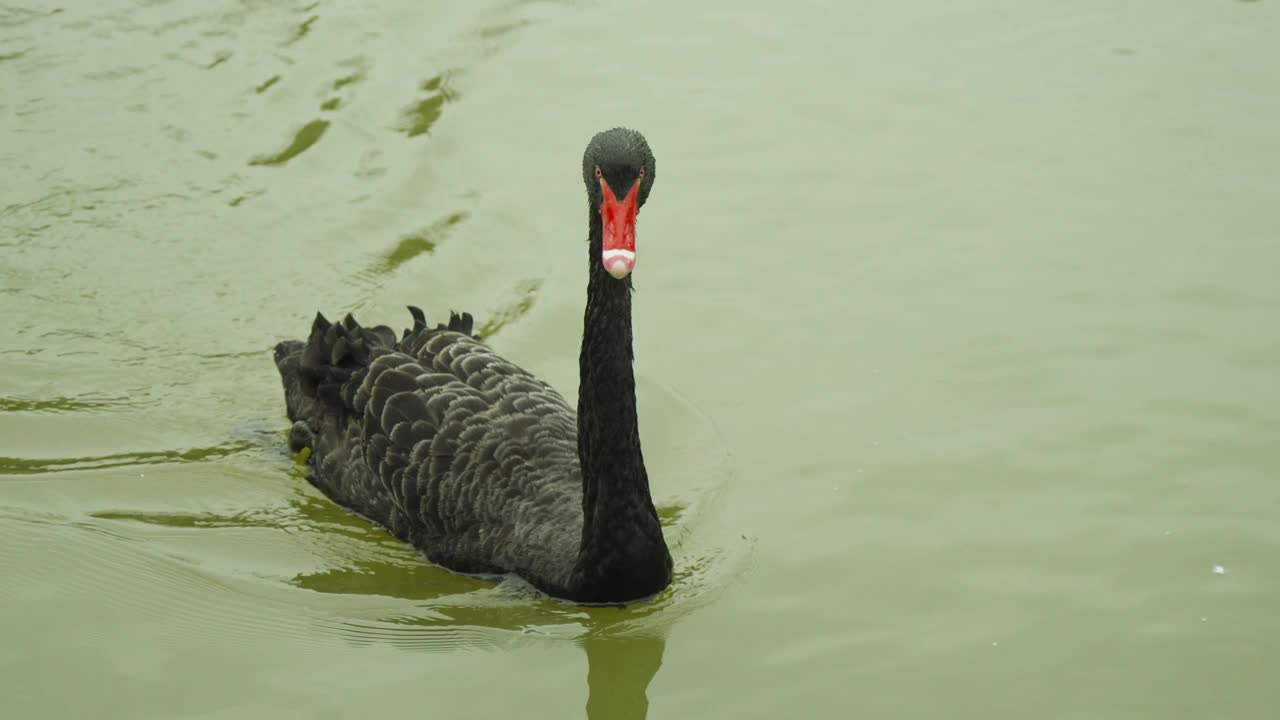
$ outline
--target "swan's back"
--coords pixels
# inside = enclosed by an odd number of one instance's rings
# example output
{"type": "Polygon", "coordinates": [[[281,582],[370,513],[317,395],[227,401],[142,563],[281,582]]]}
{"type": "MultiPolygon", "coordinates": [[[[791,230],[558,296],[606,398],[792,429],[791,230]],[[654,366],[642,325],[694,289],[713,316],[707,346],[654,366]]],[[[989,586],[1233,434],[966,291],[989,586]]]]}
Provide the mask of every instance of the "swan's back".
{"type": "Polygon", "coordinates": [[[428,328],[420,311],[411,307],[416,323],[398,342],[389,327],[362,328],[350,316],[334,325],[318,315],[307,342],[284,342],[276,347],[276,361],[284,382],[293,448],[311,447],[308,480],[336,502],[380,524],[424,552],[431,561],[463,573],[516,572],[538,586],[565,586],[577,558],[582,532],[582,481],[577,449],[575,415],[561,395],[472,336],[470,315],[452,315],[449,324],[428,328]]]}

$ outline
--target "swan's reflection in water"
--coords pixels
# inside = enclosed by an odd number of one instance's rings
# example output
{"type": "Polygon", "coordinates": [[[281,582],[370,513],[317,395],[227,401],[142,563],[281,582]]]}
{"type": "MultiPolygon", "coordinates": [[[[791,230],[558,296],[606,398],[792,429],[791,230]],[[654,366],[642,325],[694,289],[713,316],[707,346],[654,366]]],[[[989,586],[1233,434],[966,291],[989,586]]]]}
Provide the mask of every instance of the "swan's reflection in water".
{"type": "MultiPolygon", "coordinates": [[[[573,637],[587,656],[587,717],[593,720],[641,720],[648,715],[648,688],[662,664],[665,647],[664,630],[649,623],[671,600],[670,590],[651,601],[626,607],[582,607],[547,599],[512,579],[495,589],[493,581],[454,574],[421,561],[386,561],[360,557],[347,566],[295,577],[292,582],[296,586],[324,593],[386,595],[427,602],[410,616],[380,617],[375,624],[385,629],[378,633],[373,624],[349,628],[349,633],[369,639],[372,634],[401,646],[501,647],[503,630],[511,637],[527,637],[531,630],[539,634],[573,637]],[[385,630],[390,625],[401,629],[392,639],[385,630]]],[[[682,507],[659,508],[664,525],[675,524],[682,507]]],[[[321,501],[309,509],[328,515],[332,511],[321,501]]]]}
{"type": "Polygon", "coordinates": [[[642,720],[647,717],[648,705],[647,689],[661,665],[665,648],[665,639],[657,634],[613,637],[587,635],[581,643],[588,660],[588,686],[587,717],[593,720],[642,720]]]}
{"type": "MultiPolygon", "coordinates": [[[[591,720],[644,720],[648,711],[648,688],[662,665],[666,640],[660,628],[634,629],[630,609],[591,608],[591,618],[583,618],[569,631],[577,634],[575,642],[585,653],[587,664],[587,690],[586,715],[591,720]]],[[[442,617],[430,618],[397,619],[407,631],[394,638],[381,637],[402,647],[413,642],[414,630],[408,628],[416,626],[419,640],[426,641],[416,647],[457,648],[502,647],[504,643],[490,631],[509,624],[512,630],[528,631],[528,627],[518,628],[521,620],[546,620],[545,616],[537,617],[538,613],[511,612],[512,608],[477,609],[455,606],[441,612],[442,617]],[[449,639],[440,643],[441,635],[429,633],[432,627],[449,639]],[[461,623],[486,623],[478,626],[461,623]],[[468,629],[480,629],[473,633],[468,629]]],[[[371,642],[370,628],[364,627],[357,631],[359,642],[371,642]]]]}
{"type": "MultiPolygon", "coordinates": [[[[673,599],[679,596],[680,568],[673,586],[653,600],[625,607],[583,607],[549,599],[517,579],[496,580],[458,575],[423,561],[415,552],[384,531],[347,513],[308,487],[298,485],[285,504],[230,513],[93,512],[94,518],[111,522],[141,522],[153,527],[226,530],[234,528],[283,530],[323,556],[328,567],[284,578],[293,589],[321,593],[335,599],[328,609],[313,602],[307,604],[326,614],[312,627],[356,645],[389,644],[407,650],[446,652],[460,649],[504,649],[532,642],[572,642],[584,650],[587,659],[587,716],[593,720],[643,718],[647,715],[647,691],[662,662],[673,599]]],[[[665,526],[673,526],[682,514],[683,507],[669,506],[658,509],[665,526]]],[[[252,570],[253,559],[245,558],[240,570],[252,570]]]]}

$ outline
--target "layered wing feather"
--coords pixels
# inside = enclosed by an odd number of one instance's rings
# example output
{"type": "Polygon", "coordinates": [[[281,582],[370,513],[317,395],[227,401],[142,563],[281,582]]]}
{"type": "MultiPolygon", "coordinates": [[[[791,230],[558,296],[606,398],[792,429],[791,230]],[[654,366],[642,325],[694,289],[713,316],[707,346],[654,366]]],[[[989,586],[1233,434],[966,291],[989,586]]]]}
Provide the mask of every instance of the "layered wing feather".
{"type": "Polygon", "coordinates": [[[424,552],[434,562],[464,573],[517,572],[538,585],[566,583],[582,537],[581,475],[577,453],[575,415],[559,393],[473,337],[470,315],[452,315],[449,324],[428,328],[420,311],[411,307],[416,324],[397,342],[389,327],[362,328],[350,316],[334,325],[318,315],[307,343],[281,343],[276,354],[285,384],[287,405],[298,436],[311,439],[310,481],[335,501],[383,525],[424,552]]]}

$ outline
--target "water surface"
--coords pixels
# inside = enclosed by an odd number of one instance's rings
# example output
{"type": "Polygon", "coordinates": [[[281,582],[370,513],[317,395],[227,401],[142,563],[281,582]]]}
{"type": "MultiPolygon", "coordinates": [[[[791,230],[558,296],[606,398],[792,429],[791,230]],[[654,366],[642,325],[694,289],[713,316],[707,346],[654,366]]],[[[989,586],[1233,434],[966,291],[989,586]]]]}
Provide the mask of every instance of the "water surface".
{"type": "Polygon", "coordinates": [[[547,717],[1266,718],[1280,699],[1268,680],[1280,661],[1279,489],[1280,252],[1278,243],[1280,6],[1274,2],[887,3],[315,2],[112,0],[0,4],[0,379],[0,708],[5,716],[135,718],[547,717]],[[635,327],[642,428],[651,477],[678,565],[674,588],[642,607],[582,609],[538,598],[516,581],[495,584],[444,572],[318,495],[283,449],[284,409],[269,347],[304,332],[313,312],[408,324],[407,304],[473,312],[496,348],[573,396],[585,279],[582,149],[593,132],[619,123],[642,129],[655,149],[660,178],[640,221],[635,327]]]}

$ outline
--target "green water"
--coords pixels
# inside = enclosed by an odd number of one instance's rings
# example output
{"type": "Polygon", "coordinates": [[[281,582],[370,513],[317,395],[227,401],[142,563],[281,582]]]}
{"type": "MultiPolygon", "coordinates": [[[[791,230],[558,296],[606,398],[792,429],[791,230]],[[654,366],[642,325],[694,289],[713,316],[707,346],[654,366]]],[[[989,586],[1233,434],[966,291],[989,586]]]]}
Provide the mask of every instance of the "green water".
{"type": "Polygon", "coordinates": [[[124,1],[5,0],[0,6],[0,705],[3,718],[1070,718],[1273,718],[1280,699],[1280,485],[1280,171],[1280,2],[1210,1],[752,3],[124,1]],[[590,134],[618,123],[641,128],[655,149],[659,177],[638,229],[636,363],[646,458],[677,563],[677,583],[654,602],[625,610],[576,608],[443,571],[321,498],[282,451],[283,405],[269,347],[304,333],[315,310],[406,325],[406,304],[474,312],[499,350],[573,396],[585,279],[585,206],[579,159],[590,134]]]}

